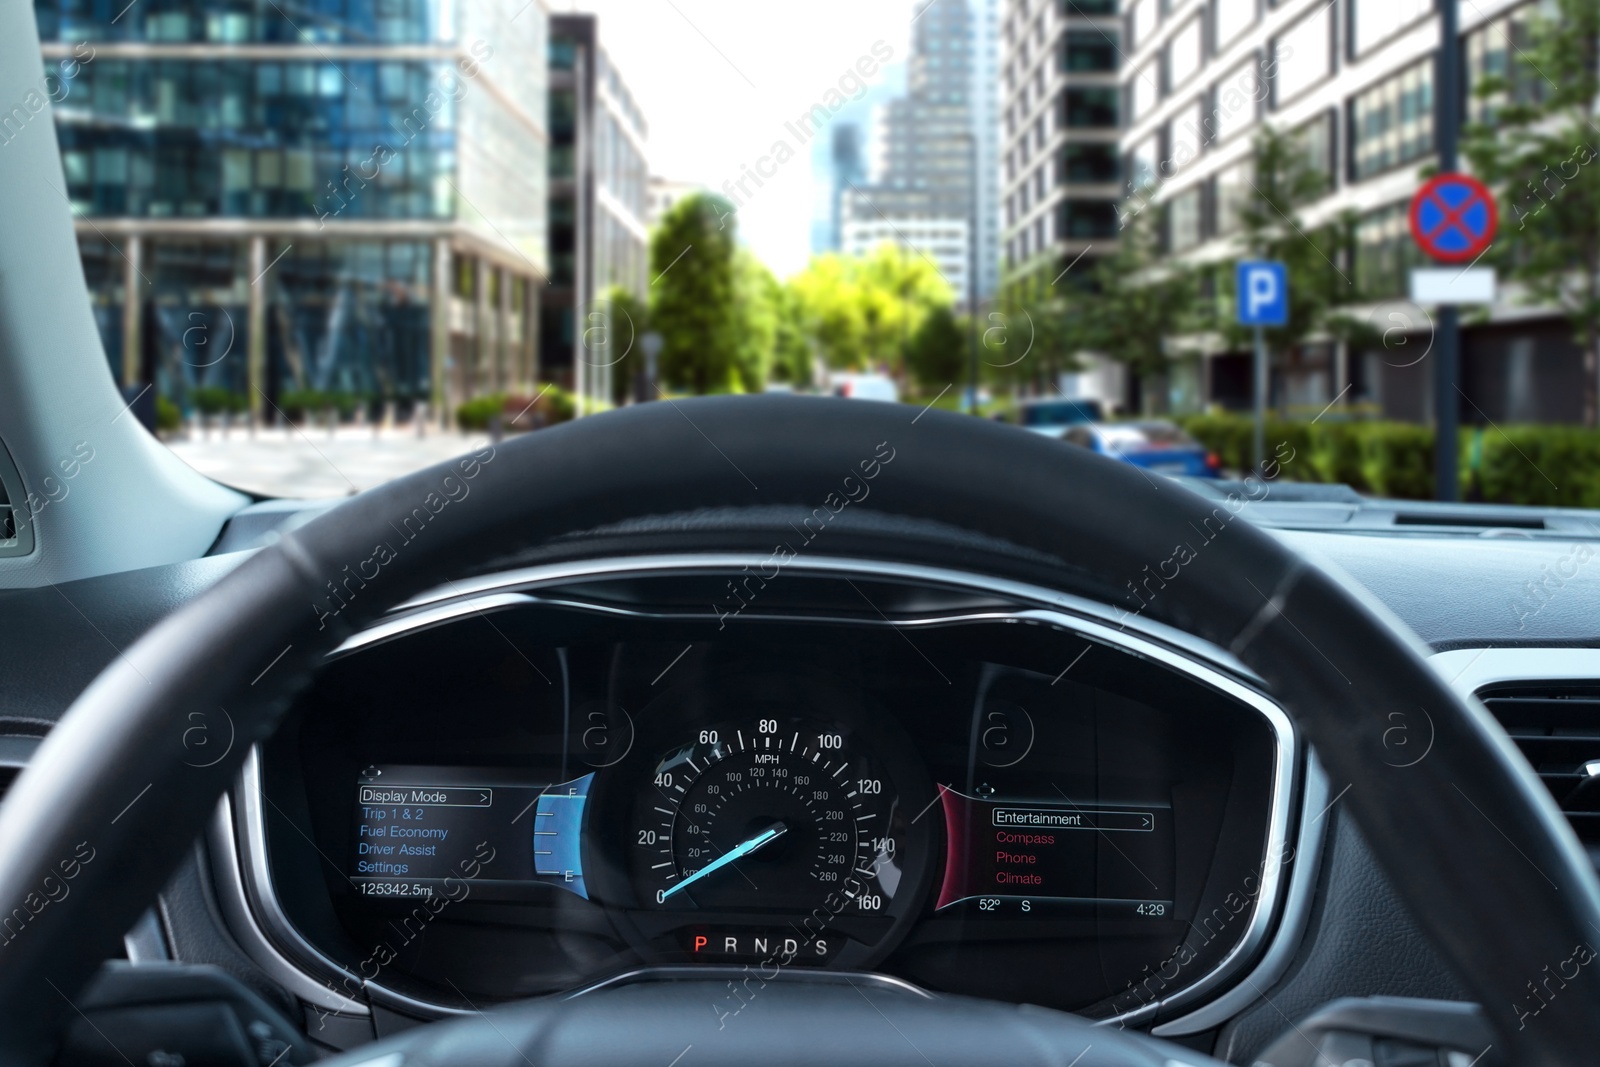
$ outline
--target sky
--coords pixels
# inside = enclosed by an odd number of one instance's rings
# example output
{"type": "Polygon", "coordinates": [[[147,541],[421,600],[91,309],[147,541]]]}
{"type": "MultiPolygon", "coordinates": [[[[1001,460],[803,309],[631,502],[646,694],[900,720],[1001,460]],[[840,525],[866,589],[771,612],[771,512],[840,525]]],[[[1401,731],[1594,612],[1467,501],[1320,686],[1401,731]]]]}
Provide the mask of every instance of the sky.
{"type": "MultiPolygon", "coordinates": [[[[740,239],[782,279],[801,269],[809,257],[813,192],[810,157],[813,144],[786,128],[838,86],[864,56],[875,61],[887,51],[893,64],[905,62],[914,0],[552,0],[551,11],[590,11],[599,15],[601,39],[649,122],[649,153],[652,172],[667,178],[701,183],[717,192],[784,141],[795,154],[758,188],[748,181],[738,217],[740,239]]],[[[880,71],[867,83],[881,84],[886,76],[880,71]]]]}

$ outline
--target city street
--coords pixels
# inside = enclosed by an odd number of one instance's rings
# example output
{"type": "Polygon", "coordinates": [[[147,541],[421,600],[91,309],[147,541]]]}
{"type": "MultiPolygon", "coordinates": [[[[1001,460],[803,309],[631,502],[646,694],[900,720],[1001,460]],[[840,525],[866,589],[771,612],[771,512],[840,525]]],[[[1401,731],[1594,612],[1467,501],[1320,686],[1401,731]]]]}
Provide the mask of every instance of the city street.
{"type": "Polygon", "coordinates": [[[229,485],[269,496],[320,498],[345,496],[461,454],[486,441],[486,436],[431,430],[422,438],[409,426],[375,432],[371,427],[342,427],[332,434],[325,428],[265,428],[253,434],[242,428],[231,429],[225,438],[215,427],[202,436],[168,439],[170,449],[202,474],[229,485]]]}

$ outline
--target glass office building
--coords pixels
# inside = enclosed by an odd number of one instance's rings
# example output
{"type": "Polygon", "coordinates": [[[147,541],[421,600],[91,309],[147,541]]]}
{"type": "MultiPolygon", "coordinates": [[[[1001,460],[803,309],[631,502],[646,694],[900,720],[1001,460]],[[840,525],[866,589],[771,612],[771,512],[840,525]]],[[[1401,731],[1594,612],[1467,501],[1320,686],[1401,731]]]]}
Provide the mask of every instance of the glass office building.
{"type": "Polygon", "coordinates": [[[538,0],[208,0],[35,0],[43,54],[85,270],[108,357],[123,384],[154,383],[162,395],[186,406],[201,388],[224,389],[265,419],[292,393],[343,393],[400,403],[429,402],[436,415],[475,393],[528,386],[538,374],[537,301],[548,277],[548,13],[538,0]]]}

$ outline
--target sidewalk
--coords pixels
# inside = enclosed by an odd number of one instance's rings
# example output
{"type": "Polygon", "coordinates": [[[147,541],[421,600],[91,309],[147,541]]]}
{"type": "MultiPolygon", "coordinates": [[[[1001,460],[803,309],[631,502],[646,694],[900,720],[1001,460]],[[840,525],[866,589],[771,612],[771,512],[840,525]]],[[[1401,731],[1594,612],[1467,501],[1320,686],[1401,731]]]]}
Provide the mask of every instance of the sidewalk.
{"type": "Polygon", "coordinates": [[[346,496],[459,455],[487,443],[487,435],[431,430],[422,438],[409,426],[375,432],[371,427],[348,426],[331,432],[325,428],[263,428],[252,435],[247,429],[233,428],[224,439],[219,430],[211,428],[206,436],[167,440],[170,449],[196,470],[220,482],[263,495],[317,498],[346,496]]]}

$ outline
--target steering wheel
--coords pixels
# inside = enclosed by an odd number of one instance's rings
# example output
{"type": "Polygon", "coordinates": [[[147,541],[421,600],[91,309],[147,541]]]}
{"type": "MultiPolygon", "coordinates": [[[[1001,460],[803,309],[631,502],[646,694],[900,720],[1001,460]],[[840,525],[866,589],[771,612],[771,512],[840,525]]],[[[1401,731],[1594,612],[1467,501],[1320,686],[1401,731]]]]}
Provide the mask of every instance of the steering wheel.
{"type": "MultiPolygon", "coordinates": [[[[885,521],[815,550],[948,564],[1117,604],[1181,544],[1198,545],[1143,610],[1232,652],[1260,675],[1309,739],[1403,899],[1485,1009],[1511,1061],[1524,1064],[1580,1063],[1600,1049],[1600,967],[1566,976],[1534,1020],[1516,1010],[1529,985],[1600,933],[1600,886],[1574,835],[1525,762],[1481,706],[1452,695],[1396,619],[1241,518],[1242,497],[1217,505],[1130,466],[982,420],[893,404],[775,396],[657,402],[531,434],[363,492],[262,550],[127,649],[75,702],[0,805],[0,1064],[43,1064],[74,996],[158,892],[236,774],[250,744],[266,738],[326,653],[391,607],[429,587],[532,560],[582,557],[611,535],[650,551],[677,536],[708,552],[737,546],[818,506],[886,448],[894,451],[865,508],[885,521]],[[335,613],[326,595],[420,508],[430,519],[335,613]],[[1421,708],[1436,728],[1427,758],[1402,768],[1385,759],[1384,732],[1421,708]],[[221,760],[192,751],[194,717],[220,709],[236,724],[237,741],[221,760]]],[[[720,1029],[695,982],[634,984],[425,1027],[378,1045],[453,1064],[666,1064],[692,1043],[695,1063],[921,1061],[918,1045],[972,1063],[1067,1062],[1090,1046],[1082,1067],[1203,1058],[1136,1033],[1106,1031],[1065,1014],[966,999],[892,994],[865,980],[850,986],[798,980],[772,983],[745,1017],[720,1029]]]]}

